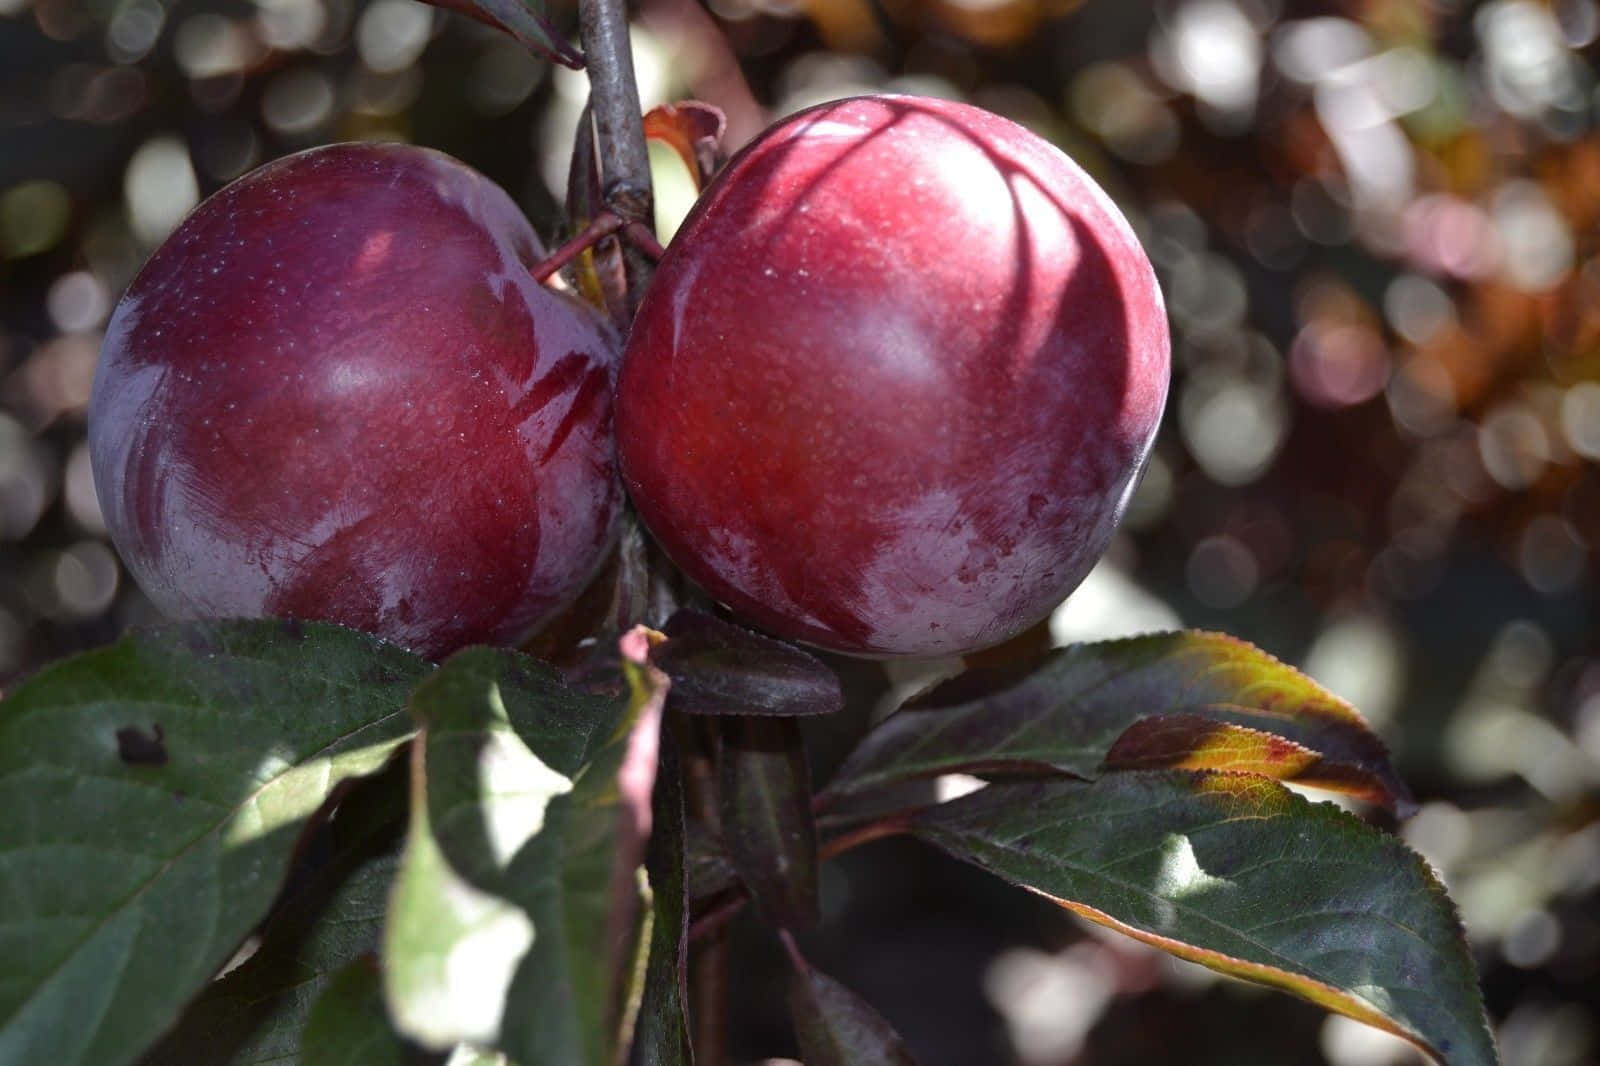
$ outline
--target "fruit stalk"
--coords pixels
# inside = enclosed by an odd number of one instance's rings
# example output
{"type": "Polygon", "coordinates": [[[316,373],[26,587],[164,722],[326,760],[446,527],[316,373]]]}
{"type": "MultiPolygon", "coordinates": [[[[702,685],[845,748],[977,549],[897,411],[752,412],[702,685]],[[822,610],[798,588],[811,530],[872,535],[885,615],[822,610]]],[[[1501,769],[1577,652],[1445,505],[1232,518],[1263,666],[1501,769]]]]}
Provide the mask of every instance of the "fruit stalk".
{"type": "MultiPolygon", "coordinates": [[[[608,208],[626,221],[650,227],[653,221],[652,190],[647,149],[641,118],[642,112],[632,60],[624,0],[581,0],[579,31],[591,84],[591,106],[597,134],[605,203],[608,208]]],[[[628,282],[630,312],[642,295],[654,266],[648,257],[630,241],[623,243],[624,264],[628,282]]]]}

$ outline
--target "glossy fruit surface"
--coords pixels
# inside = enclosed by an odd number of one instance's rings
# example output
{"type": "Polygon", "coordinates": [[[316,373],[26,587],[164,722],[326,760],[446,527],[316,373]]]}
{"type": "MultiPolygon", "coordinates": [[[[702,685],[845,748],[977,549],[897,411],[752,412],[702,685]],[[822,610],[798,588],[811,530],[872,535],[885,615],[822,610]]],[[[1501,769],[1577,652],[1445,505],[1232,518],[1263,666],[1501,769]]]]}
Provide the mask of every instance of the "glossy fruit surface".
{"type": "Polygon", "coordinates": [[[782,120],[735,157],[704,194],[671,244],[633,326],[618,384],[617,435],[623,479],[645,524],[682,570],[739,613],[781,635],[852,654],[921,655],[961,652],[997,643],[1039,621],[1076,586],[1106,547],[1150,449],[1165,400],[1169,370],[1168,326],[1153,269],[1126,221],[1093,181],[1049,143],[1009,121],[965,104],[907,97],[865,97],[822,105],[782,120]]]}
{"type": "Polygon", "coordinates": [[[543,251],[526,219],[502,189],[449,156],[412,146],[347,144],[314,149],[263,166],[202,203],[149,260],[118,305],[108,329],[88,414],[91,457],[101,505],[114,541],[133,575],[160,609],[176,616],[280,616],[333,621],[368,630],[434,658],[470,642],[514,642],[576,594],[604,559],[621,504],[611,445],[611,391],[617,342],[599,315],[528,277],[543,251]]]}

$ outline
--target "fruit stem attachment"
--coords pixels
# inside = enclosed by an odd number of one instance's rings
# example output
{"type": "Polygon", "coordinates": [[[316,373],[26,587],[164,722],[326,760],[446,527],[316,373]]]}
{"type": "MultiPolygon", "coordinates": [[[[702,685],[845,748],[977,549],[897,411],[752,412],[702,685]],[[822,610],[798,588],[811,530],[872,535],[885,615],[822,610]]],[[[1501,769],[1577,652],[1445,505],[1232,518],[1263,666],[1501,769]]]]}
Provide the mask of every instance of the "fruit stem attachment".
{"type": "MultiPolygon", "coordinates": [[[[653,217],[652,194],[648,153],[642,125],[641,108],[632,60],[625,0],[579,0],[579,31],[587,65],[602,177],[603,199],[608,209],[628,223],[637,223],[647,228],[653,217]]],[[[636,305],[648,283],[652,268],[648,259],[635,244],[623,247],[630,303],[636,305]]]]}
{"type": "Polygon", "coordinates": [[[625,219],[608,209],[604,211],[587,225],[584,230],[564,243],[546,258],[531,268],[530,273],[535,281],[543,283],[584,251],[604,239],[620,232],[635,247],[651,260],[658,260],[665,250],[650,229],[642,223],[625,219]]]}

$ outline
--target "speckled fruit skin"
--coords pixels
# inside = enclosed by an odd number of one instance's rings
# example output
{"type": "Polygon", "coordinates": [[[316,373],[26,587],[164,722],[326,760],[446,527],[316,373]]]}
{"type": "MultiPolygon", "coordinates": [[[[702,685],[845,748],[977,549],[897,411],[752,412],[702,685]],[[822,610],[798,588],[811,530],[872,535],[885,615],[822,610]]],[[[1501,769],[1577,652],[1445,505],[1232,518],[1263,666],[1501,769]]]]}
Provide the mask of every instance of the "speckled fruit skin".
{"type": "Polygon", "coordinates": [[[873,656],[950,654],[996,644],[1038,622],[1077,585],[1106,547],[1151,448],[1170,377],[1168,324],[1152,267],[1123,216],[1090,178],[1049,143],[1007,120],[965,104],[885,95],[829,103],[782,120],[736,156],[707,190],[673,240],[633,325],[618,383],[617,434],[623,480],[646,526],[677,565],[732,609],[777,634],[838,651],[873,656]]]}
{"type": "Polygon", "coordinates": [[[129,570],[159,608],[174,616],[278,616],[331,621],[367,630],[435,659],[470,642],[514,642],[576,595],[604,559],[622,503],[611,440],[611,395],[618,341],[596,312],[531,280],[527,268],[545,254],[526,219],[502,189],[451,157],[413,146],[347,144],[309,150],[259,168],[201,204],[145,265],[112,315],[88,411],[92,466],[107,526],[129,570]]]}

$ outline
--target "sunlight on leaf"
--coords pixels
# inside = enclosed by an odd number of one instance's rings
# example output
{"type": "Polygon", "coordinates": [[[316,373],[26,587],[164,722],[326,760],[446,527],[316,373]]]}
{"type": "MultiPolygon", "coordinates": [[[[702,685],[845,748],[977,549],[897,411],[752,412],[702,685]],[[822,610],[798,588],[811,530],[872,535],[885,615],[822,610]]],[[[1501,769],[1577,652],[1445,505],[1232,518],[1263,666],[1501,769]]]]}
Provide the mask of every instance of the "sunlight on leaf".
{"type": "Polygon", "coordinates": [[[914,834],[966,861],[1055,900],[1080,915],[1214,970],[1279,988],[1410,1040],[1452,1066],[1486,1066],[1496,1062],[1473,966],[1454,907],[1426,862],[1398,841],[1329,804],[1312,804],[1276,783],[1254,775],[1213,772],[1139,771],[1110,774],[1096,782],[1062,781],[993,785],[977,794],[927,810],[911,824],[914,834]]]}
{"type": "Polygon", "coordinates": [[[498,685],[490,685],[488,700],[493,720],[506,726],[491,733],[480,754],[478,783],[482,795],[489,801],[483,811],[490,849],[496,863],[503,866],[543,827],[545,810],[552,798],[572,791],[572,779],[548,767],[510,728],[510,722],[498,685]]]}
{"type": "Polygon", "coordinates": [[[454,1050],[445,1062],[445,1066],[511,1066],[510,1061],[502,1053],[472,1047],[468,1045],[461,1045],[454,1050]]]}
{"type": "Polygon", "coordinates": [[[1341,792],[1407,813],[1413,805],[1408,791],[1390,764],[1386,748],[1355,710],[1294,669],[1241,640],[1221,634],[1185,631],[1059,648],[1023,670],[1003,674],[972,670],[939,686],[885,720],[857,746],[823,794],[826,807],[906,781],[957,772],[1062,775],[1091,779],[1108,769],[1141,768],[1240,769],[1341,792]]]}
{"type": "MultiPolygon", "coordinates": [[[[388,966],[387,1000],[400,1028],[425,1046],[442,1050],[464,1041],[491,1043],[498,1038],[504,1006],[516,968],[533,943],[535,931],[525,912],[510,902],[474,887],[449,869],[432,835],[424,802],[416,802],[385,938],[385,951],[394,961],[388,966]]],[[[425,772],[419,762],[417,778],[425,772]]]]}
{"type": "Polygon", "coordinates": [[[412,732],[404,695],[431,668],[419,657],[339,627],[269,621],[188,624],[131,633],[114,645],[47,667],[0,703],[0,882],[7,886],[0,929],[0,1062],[109,1066],[129,1062],[175,1021],[182,1005],[203,988],[267,911],[277,894],[304,824],[341,782],[376,769],[412,732]]]}
{"type": "MultiPolygon", "coordinates": [[[[251,779],[264,783],[229,826],[224,843],[229,847],[243,845],[305,818],[317,808],[315,804],[308,806],[310,798],[327,792],[327,766],[319,763],[296,767],[294,752],[284,749],[269,752],[250,774],[251,779]]],[[[341,759],[342,767],[348,775],[364,775],[377,771],[395,751],[395,743],[385,742],[351,750],[341,759]]]]}
{"type": "Polygon", "coordinates": [[[1159,847],[1160,864],[1153,878],[1153,890],[1157,896],[1173,900],[1182,900],[1191,896],[1234,887],[1232,882],[1209,874],[1200,866],[1190,837],[1180,834],[1170,834],[1159,847]]]}
{"type": "Polygon", "coordinates": [[[185,1010],[178,1024],[139,1062],[139,1066],[261,1066],[296,1061],[309,1015],[334,976],[353,962],[377,951],[405,827],[406,766],[396,760],[380,774],[358,783],[339,800],[337,810],[305,840],[301,854],[317,856],[304,862],[250,943],[251,953],[210,984],[185,1010]]]}
{"type": "Polygon", "coordinates": [[[385,995],[401,1032],[441,1051],[463,1042],[506,1052],[513,1061],[603,1066],[615,1042],[619,969],[630,959],[635,928],[614,926],[617,916],[638,917],[629,907],[634,860],[619,891],[615,867],[628,839],[623,800],[624,757],[634,742],[628,701],[572,689],[548,666],[511,650],[472,647],[452,657],[413,694],[412,706],[423,728],[413,752],[412,824],[385,935],[385,995]]]}

